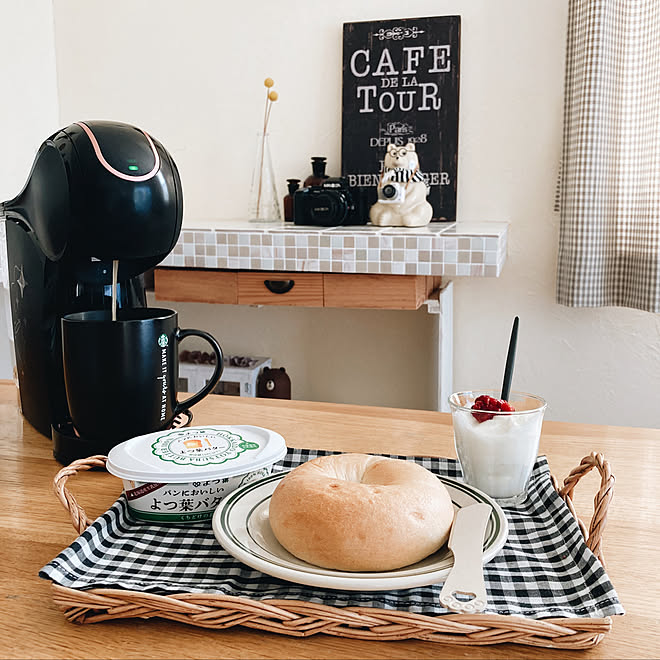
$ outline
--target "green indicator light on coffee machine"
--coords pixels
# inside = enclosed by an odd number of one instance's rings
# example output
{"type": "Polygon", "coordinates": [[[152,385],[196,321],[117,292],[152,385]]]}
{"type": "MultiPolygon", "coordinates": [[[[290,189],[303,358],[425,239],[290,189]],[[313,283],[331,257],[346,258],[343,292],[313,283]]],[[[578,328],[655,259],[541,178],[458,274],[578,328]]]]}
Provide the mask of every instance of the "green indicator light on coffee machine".
{"type": "Polygon", "coordinates": [[[132,171],[137,171],[139,169],[137,165],[130,165],[129,164],[128,169],[132,171]]]}

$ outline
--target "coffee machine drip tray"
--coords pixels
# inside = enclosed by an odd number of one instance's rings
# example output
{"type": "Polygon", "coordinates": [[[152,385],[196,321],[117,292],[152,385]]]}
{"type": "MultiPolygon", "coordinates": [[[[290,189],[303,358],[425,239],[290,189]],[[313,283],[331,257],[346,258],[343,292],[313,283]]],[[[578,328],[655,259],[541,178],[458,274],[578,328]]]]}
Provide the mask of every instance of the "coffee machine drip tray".
{"type": "MultiPolygon", "coordinates": [[[[69,421],[64,423],[56,423],[51,426],[51,432],[53,443],[53,455],[58,462],[65,466],[76,460],[82,459],[97,455],[106,456],[114,444],[96,443],[80,437],[75,431],[72,423],[69,421]]],[[[184,410],[175,417],[170,428],[181,428],[190,426],[194,417],[190,410],[184,410]]]]}
{"type": "Polygon", "coordinates": [[[110,446],[106,446],[85,440],[76,434],[72,422],[65,422],[51,425],[51,432],[53,443],[53,455],[58,462],[63,465],[67,465],[76,460],[97,455],[105,455],[109,452],[110,446]]]}

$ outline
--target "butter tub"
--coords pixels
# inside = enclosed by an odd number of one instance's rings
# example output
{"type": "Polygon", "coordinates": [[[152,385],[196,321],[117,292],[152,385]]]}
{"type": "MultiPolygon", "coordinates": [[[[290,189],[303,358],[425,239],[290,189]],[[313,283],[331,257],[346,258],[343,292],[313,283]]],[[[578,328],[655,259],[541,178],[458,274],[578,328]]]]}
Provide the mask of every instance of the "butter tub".
{"type": "Polygon", "coordinates": [[[248,425],[217,426],[213,425],[174,429],[134,437],[112,448],[108,454],[107,471],[122,479],[124,492],[131,515],[136,519],[169,524],[181,524],[211,519],[215,509],[225,496],[241,486],[271,473],[273,464],[285,457],[287,449],[283,436],[271,430],[248,425]]]}

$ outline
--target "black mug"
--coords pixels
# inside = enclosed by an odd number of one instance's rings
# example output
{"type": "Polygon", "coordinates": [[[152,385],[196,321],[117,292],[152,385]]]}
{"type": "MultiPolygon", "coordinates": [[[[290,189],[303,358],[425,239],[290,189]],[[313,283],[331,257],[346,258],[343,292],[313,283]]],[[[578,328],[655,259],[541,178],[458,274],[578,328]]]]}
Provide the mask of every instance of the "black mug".
{"type": "Polygon", "coordinates": [[[112,320],[111,311],[89,311],[65,315],[61,320],[64,376],[69,411],[75,431],[84,440],[107,449],[132,437],[168,428],[178,414],[194,405],[211,392],[220,380],[223,369],[223,353],[218,343],[209,333],[194,329],[179,329],[177,311],[161,308],[117,309],[116,320],[112,320]],[[216,358],[215,369],[211,378],[200,391],[180,403],[177,398],[178,366],[178,349],[180,341],[189,336],[200,336],[210,343],[216,358]]]}

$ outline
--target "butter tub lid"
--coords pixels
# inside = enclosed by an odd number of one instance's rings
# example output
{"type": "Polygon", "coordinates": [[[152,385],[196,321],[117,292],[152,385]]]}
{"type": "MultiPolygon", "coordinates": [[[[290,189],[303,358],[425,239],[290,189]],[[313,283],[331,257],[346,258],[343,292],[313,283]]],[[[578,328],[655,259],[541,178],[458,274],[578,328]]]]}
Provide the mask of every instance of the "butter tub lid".
{"type": "Polygon", "coordinates": [[[107,469],[110,473],[123,479],[145,482],[186,483],[194,481],[232,477],[270,466],[285,456],[287,449],[283,437],[274,431],[256,426],[244,425],[219,426],[212,425],[167,430],[135,437],[113,447],[108,454],[107,469]]]}

